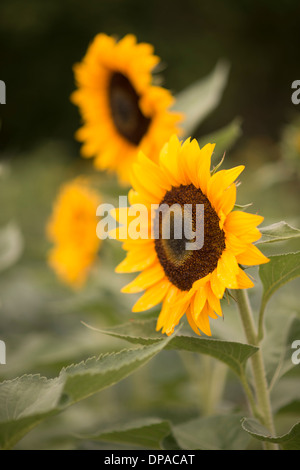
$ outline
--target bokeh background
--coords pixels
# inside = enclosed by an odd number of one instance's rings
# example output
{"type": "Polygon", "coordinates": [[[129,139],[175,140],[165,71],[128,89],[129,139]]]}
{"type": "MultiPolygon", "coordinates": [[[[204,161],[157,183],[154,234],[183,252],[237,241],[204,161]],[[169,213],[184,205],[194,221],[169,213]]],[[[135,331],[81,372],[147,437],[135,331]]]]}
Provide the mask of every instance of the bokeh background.
{"type": "MultiPolygon", "coordinates": [[[[242,0],[236,1],[165,0],[161,1],[119,0],[71,0],[44,2],[40,0],[0,0],[0,79],[5,81],[7,89],[7,105],[0,105],[0,204],[0,225],[9,228],[17,257],[10,267],[0,272],[0,338],[7,343],[7,365],[0,368],[0,379],[10,378],[27,373],[42,373],[49,377],[57,375],[62,366],[120,347],[119,343],[84,327],[81,320],[96,326],[114,325],[129,320],[134,299],[118,293],[127,280],[112,271],[123,255],[113,241],[104,242],[98,262],[85,289],[76,293],[61,284],[47,265],[46,256],[49,244],[45,236],[45,226],[60,184],[82,173],[93,174],[92,163],[80,158],[80,147],[73,137],[80,124],[79,111],[68,99],[75,87],[72,66],[82,58],[90,41],[99,32],[121,36],[132,32],[140,41],[151,42],[163,63],[164,86],[176,94],[195,81],[209,74],[220,59],[226,59],[230,65],[228,82],[219,105],[200,126],[194,137],[201,137],[225,126],[237,117],[241,120],[242,134],[226,154],[225,165],[245,164],[238,202],[242,204],[253,202],[252,210],[265,216],[265,225],[283,220],[299,227],[300,109],[291,102],[291,83],[300,77],[299,45],[300,41],[299,19],[300,7],[297,0],[283,2],[242,0]]],[[[131,416],[155,416],[159,414],[178,421],[194,414],[195,403],[200,414],[211,413],[217,408],[230,410],[245,399],[233,376],[224,387],[225,398],[210,404],[198,396],[199,378],[185,380],[193,367],[189,358],[165,351],[159,359],[118,386],[46,423],[23,440],[19,447],[91,447],[91,443],[73,441],[69,434],[82,428],[113,423],[131,416]]],[[[297,284],[293,282],[276,299],[276,309],[299,313],[296,292],[297,284]]],[[[97,183],[104,199],[114,199],[122,192],[113,178],[100,174],[97,183]]],[[[211,363],[206,360],[196,367],[208,378],[211,363]]],[[[228,323],[239,329],[232,310],[228,309],[228,323]]],[[[296,248],[296,244],[280,246],[281,252],[296,248]]],[[[258,302],[259,293],[253,295],[254,304],[258,302]]]]}

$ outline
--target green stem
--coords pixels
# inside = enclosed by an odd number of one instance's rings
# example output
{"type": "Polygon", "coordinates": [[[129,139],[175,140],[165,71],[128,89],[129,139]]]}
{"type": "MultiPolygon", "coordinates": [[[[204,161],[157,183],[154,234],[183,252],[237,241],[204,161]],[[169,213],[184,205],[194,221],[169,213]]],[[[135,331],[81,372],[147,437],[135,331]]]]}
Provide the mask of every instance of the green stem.
{"type": "MultiPolygon", "coordinates": [[[[257,416],[257,414],[261,417],[260,420],[263,425],[268,429],[271,435],[275,435],[275,431],[268,387],[266,377],[264,364],[261,349],[259,349],[251,358],[255,392],[257,402],[258,412],[257,411],[256,406],[252,413],[257,416]]],[[[235,290],[235,296],[237,300],[240,314],[244,330],[248,343],[255,346],[258,346],[257,338],[252,311],[246,289],[235,290]]],[[[271,443],[265,443],[265,449],[272,450],[278,449],[278,446],[271,443]]],[[[253,406],[252,402],[249,406],[253,406]]]]}
{"type": "Polygon", "coordinates": [[[262,417],[257,407],[254,396],[247,380],[245,373],[241,373],[239,377],[241,382],[249,404],[250,410],[252,413],[254,417],[256,417],[261,423],[262,417]]]}
{"type": "Polygon", "coordinates": [[[262,302],[259,314],[258,327],[257,341],[258,343],[262,341],[264,336],[264,319],[265,303],[262,302]]]}

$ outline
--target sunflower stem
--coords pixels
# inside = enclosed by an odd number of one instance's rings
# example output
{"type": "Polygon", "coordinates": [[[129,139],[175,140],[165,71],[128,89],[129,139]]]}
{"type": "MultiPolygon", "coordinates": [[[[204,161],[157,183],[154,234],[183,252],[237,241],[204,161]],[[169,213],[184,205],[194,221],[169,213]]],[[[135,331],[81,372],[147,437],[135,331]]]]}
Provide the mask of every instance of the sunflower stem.
{"type": "MultiPolygon", "coordinates": [[[[254,416],[260,416],[260,421],[269,431],[271,435],[275,435],[275,430],[268,387],[267,383],[264,363],[261,348],[249,358],[251,360],[257,406],[253,409],[254,404],[251,399],[250,404],[254,416]]],[[[257,336],[252,311],[247,292],[245,289],[238,289],[235,293],[244,330],[248,343],[258,347],[257,336]]],[[[264,443],[265,449],[270,450],[274,450],[278,449],[278,445],[270,443],[264,443]]],[[[249,390],[245,390],[246,394],[249,400],[249,390]]]]}

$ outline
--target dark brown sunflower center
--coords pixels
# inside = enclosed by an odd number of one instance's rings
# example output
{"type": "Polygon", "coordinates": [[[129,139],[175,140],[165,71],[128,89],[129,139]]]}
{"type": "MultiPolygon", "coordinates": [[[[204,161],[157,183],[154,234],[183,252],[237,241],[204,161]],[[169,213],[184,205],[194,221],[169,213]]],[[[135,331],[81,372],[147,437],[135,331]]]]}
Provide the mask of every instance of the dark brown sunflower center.
{"type": "Polygon", "coordinates": [[[112,117],[114,124],[120,134],[132,144],[138,145],[146,133],[150,124],[151,120],[143,115],[140,109],[139,104],[140,97],[128,79],[122,73],[114,73],[111,78],[109,86],[109,98],[112,117]]]}
{"type": "Polygon", "coordinates": [[[155,241],[155,247],[158,258],[170,282],[181,290],[186,291],[190,290],[195,281],[214,271],[225,247],[225,233],[219,226],[219,218],[208,199],[200,190],[191,184],[186,186],[174,187],[168,191],[159,206],[154,219],[154,229],[157,234],[155,241]],[[181,238],[178,229],[181,215],[182,219],[181,227],[190,226],[190,233],[195,234],[193,238],[188,237],[183,229],[181,238]],[[191,243],[196,243],[198,238],[202,240],[200,249],[191,249],[191,243]],[[198,217],[197,207],[203,207],[202,219],[198,217]],[[169,212],[160,208],[168,206],[176,209],[169,212]],[[170,225],[169,231],[165,229],[170,225]]]}

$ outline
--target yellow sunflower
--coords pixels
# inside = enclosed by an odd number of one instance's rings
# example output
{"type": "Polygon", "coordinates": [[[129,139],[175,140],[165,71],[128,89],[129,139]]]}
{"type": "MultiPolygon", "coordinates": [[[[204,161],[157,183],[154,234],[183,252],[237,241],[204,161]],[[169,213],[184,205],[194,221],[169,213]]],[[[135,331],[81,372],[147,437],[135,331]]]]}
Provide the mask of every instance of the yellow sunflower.
{"type": "MultiPolygon", "coordinates": [[[[193,209],[190,213],[183,212],[183,217],[190,217],[193,224],[195,223],[195,209],[199,203],[204,207],[204,221],[202,227],[204,234],[204,243],[201,249],[186,249],[184,236],[181,240],[171,234],[169,239],[163,238],[160,230],[158,237],[149,236],[133,240],[123,233],[124,227],[112,231],[111,235],[123,242],[123,248],[128,252],[126,258],[115,268],[118,273],[142,271],[133,281],[121,290],[126,293],[136,293],[146,290],[133,307],[133,312],[144,311],[162,302],[162,307],[157,323],[157,329],[170,336],[185,313],[193,330],[198,334],[200,329],[205,335],[211,335],[209,319],[223,316],[220,301],[224,295],[225,289],[241,289],[253,287],[253,283],[240,265],[256,265],[269,262],[253,243],[259,239],[262,233],[256,227],[263,221],[263,217],[234,209],[236,198],[236,186],[235,181],[245,166],[210,173],[211,157],[214,148],[214,144],[207,144],[200,150],[197,141],[188,139],[182,145],[174,134],[160,153],[159,162],[155,163],[141,153],[132,169],[132,188],[129,193],[129,201],[131,205],[142,204],[147,208],[142,215],[143,224],[150,230],[155,224],[164,225],[164,215],[159,209],[164,203],[169,206],[190,204],[193,209]],[[151,204],[156,204],[157,210],[149,216],[151,204]]],[[[117,220],[124,216],[124,210],[114,211],[117,220]]]]}
{"type": "Polygon", "coordinates": [[[49,264],[63,282],[75,288],[83,287],[89,271],[97,256],[100,245],[100,241],[96,234],[96,211],[100,201],[99,195],[89,187],[88,182],[82,178],[76,178],[76,179],[63,185],[56,199],[51,216],[48,222],[46,230],[48,238],[54,245],[48,255],[48,260],[49,264]]]}
{"type": "Polygon", "coordinates": [[[161,87],[152,85],[152,70],[158,63],[160,59],[153,53],[153,47],[146,43],[137,43],[135,36],[127,35],[118,42],[112,37],[102,34],[98,34],[91,43],[82,62],[74,66],[74,73],[78,89],[72,94],[71,99],[80,109],[83,120],[83,126],[77,131],[76,138],[83,143],[82,148],[82,156],[87,157],[95,157],[95,167],[100,170],[109,170],[117,173],[122,182],[128,183],[130,166],[135,159],[139,150],[143,150],[148,156],[157,155],[162,146],[170,137],[174,133],[178,133],[177,124],[181,117],[178,113],[171,112],[167,109],[173,104],[173,98],[169,91],[161,87]]]}

